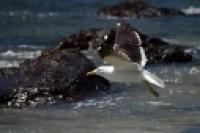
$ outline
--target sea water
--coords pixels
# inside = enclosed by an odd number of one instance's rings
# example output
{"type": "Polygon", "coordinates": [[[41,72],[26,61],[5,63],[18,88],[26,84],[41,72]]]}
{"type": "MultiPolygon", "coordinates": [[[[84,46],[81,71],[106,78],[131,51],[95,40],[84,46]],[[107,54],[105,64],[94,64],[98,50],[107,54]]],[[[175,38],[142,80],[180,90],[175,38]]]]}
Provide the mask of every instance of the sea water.
{"type": "MultiPolygon", "coordinates": [[[[165,64],[147,65],[146,68],[164,80],[166,84],[166,89],[154,88],[160,93],[160,97],[157,98],[150,94],[146,88],[141,83],[129,84],[121,84],[113,81],[111,89],[108,93],[103,93],[96,97],[86,99],[82,101],[74,103],[69,103],[61,102],[54,105],[46,105],[41,107],[18,110],[14,109],[0,109],[0,133],[53,133],[57,132],[62,133],[141,133],[200,133],[200,37],[199,39],[200,31],[200,16],[168,16],[170,17],[150,18],[142,18],[138,19],[132,18],[125,18],[129,23],[148,35],[152,37],[158,37],[175,44],[179,43],[186,46],[192,46],[186,51],[193,54],[195,58],[192,63],[173,63],[165,64]]],[[[39,0],[0,0],[0,67],[17,67],[19,63],[28,58],[36,58],[44,48],[53,46],[61,39],[66,36],[81,29],[88,29],[94,27],[111,28],[115,26],[117,18],[108,18],[96,15],[96,12],[104,5],[119,2],[119,0],[62,0],[47,0],[43,1],[39,0]]],[[[194,0],[149,0],[147,1],[157,6],[164,6],[176,8],[189,12],[197,13],[200,7],[200,1],[194,0]]]]}

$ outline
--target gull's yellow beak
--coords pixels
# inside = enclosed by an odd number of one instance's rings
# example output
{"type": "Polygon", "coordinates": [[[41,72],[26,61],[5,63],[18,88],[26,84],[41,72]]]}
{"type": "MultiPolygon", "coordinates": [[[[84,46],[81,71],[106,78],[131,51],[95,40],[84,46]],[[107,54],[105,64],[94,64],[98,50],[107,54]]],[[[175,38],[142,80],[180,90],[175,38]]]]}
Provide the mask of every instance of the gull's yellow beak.
{"type": "Polygon", "coordinates": [[[96,75],[96,69],[93,70],[86,73],[86,76],[89,76],[96,75]]]}

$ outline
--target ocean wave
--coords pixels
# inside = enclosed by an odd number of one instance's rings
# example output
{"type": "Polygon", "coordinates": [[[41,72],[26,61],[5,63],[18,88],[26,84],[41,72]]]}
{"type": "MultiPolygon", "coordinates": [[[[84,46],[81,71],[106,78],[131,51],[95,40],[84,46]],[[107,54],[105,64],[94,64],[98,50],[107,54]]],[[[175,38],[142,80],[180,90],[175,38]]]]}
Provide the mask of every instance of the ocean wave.
{"type": "Polygon", "coordinates": [[[34,17],[41,18],[52,17],[56,17],[60,16],[60,13],[54,12],[38,12],[24,11],[1,11],[0,14],[1,17],[34,17]]]}
{"type": "Polygon", "coordinates": [[[7,19],[8,17],[15,18],[19,18],[23,20],[32,19],[64,19],[68,17],[87,17],[89,18],[93,16],[96,16],[96,14],[90,13],[81,12],[79,13],[75,12],[71,12],[57,11],[51,12],[53,11],[48,12],[44,12],[30,11],[0,11],[0,18],[5,19],[3,18],[7,19]]]}
{"type": "Polygon", "coordinates": [[[179,43],[176,39],[168,38],[163,38],[162,40],[170,43],[177,44],[179,43]]]}
{"type": "Polygon", "coordinates": [[[189,74],[194,75],[198,75],[200,72],[200,71],[197,67],[193,67],[189,70],[189,74]]]}
{"type": "Polygon", "coordinates": [[[8,58],[12,58],[25,59],[29,59],[39,57],[37,56],[41,55],[41,50],[31,51],[23,51],[15,52],[11,50],[8,50],[5,52],[0,53],[0,57],[8,58]]]}
{"type": "Polygon", "coordinates": [[[75,105],[74,108],[75,109],[86,107],[87,107],[96,106],[94,107],[101,109],[99,108],[103,108],[109,106],[114,106],[115,104],[116,103],[112,102],[113,101],[109,99],[107,100],[98,101],[96,100],[89,100],[84,102],[80,102],[75,105]]]}
{"type": "Polygon", "coordinates": [[[186,14],[190,15],[195,14],[193,15],[197,14],[200,14],[200,8],[195,8],[197,7],[190,6],[190,7],[186,9],[182,9],[182,11],[186,14]]]}
{"type": "Polygon", "coordinates": [[[22,62],[18,61],[5,61],[1,60],[0,63],[0,68],[11,67],[19,67],[19,64],[22,62]]]}
{"type": "Polygon", "coordinates": [[[42,46],[30,45],[22,44],[24,45],[19,45],[18,48],[29,49],[42,49],[46,48],[42,46]]]}
{"type": "Polygon", "coordinates": [[[159,101],[150,101],[146,103],[149,104],[153,106],[168,106],[173,105],[171,103],[159,101]]]}
{"type": "MultiPolygon", "coordinates": [[[[107,15],[100,14],[99,19],[103,19],[112,20],[118,20],[120,18],[115,16],[109,15],[107,17],[107,15]]],[[[127,20],[133,19],[135,17],[129,18],[131,17],[121,17],[122,19],[127,20]]]]}
{"type": "Polygon", "coordinates": [[[86,100],[82,102],[79,102],[75,104],[74,109],[85,108],[90,107],[94,107],[100,109],[107,107],[114,106],[116,106],[117,102],[121,102],[120,101],[129,99],[129,97],[119,97],[106,96],[106,97],[101,98],[103,99],[94,99],[86,100]]]}
{"type": "Polygon", "coordinates": [[[190,48],[183,50],[187,53],[192,54],[194,61],[200,60],[200,51],[199,47],[192,47],[194,48],[190,48]]]}

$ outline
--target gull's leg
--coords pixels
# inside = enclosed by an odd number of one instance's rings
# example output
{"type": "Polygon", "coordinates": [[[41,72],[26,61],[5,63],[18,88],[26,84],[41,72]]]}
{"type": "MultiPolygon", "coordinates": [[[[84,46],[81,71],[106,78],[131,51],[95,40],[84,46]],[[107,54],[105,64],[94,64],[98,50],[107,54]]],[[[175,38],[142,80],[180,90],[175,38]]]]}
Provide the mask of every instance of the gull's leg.
{"type": "Polygon", "coordinates": [[[154,89],[152,84],[147,81],[143,80],[143,82],[146,87],[153,96],[158,97],[159,97],[159,93],[154,89]]]}

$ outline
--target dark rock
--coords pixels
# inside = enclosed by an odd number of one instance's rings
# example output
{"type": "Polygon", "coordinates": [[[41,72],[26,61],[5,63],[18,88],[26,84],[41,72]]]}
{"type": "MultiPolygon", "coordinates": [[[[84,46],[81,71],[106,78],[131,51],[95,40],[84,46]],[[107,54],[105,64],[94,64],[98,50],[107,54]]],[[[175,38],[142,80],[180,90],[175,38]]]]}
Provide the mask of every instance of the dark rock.
{"type": "Polygon", "coordinates": [[[148,59],[148,63],[161,63],[178,62],[188,62],[192,61],[192,57],[193,58],[191,54],[185,52],[186,47],[176,44],[170,44],[157,38],[147,38],[143,40],[143,46],[145,50],[148,59]]]}
{"type": "MultiPolygon", "coordinates": [[[[116,29],[114,28],[110,30],[104,29],[92,29],[88,31],[82,31],[73,34],[59,42],[55,47],[44,50],[41,55],[37,58],[32,60],[26,60],[25,62],[21,63],[19,68],[8,68],[0,69],[0,104],[4,107],[16,107],[18,108],[30,106],[34,106],[42,104],[53,103],[58,100],[75,101],[91,96],[97,92],[109,89],[109,82],[105,79],[101,77],[97,76],[86,76],[86,73],[94,69],[95,65],[82,54],[81,54],[80,50],[86,50],[90,48],[97,49],[105,49],[99,53],[103,55],[110,52],[109,51],[115,43],[116,29]]],[[[188,62],[192,60],[192,55],[188,54],[184,52],[185,48],[179,45],[173,45],[163,41],[157,38],[151,38],[132,27],[129,28],[134,31],[138,32],[142,40],[142,45],[144,48],[148,58],[148,63],[182,62],[188,62]]]]}
{"type": "Polygon", "coordinates": [[[106,16],[110,16],[125,17],[157,17],[164,16],[181,15],[185,15],[185,13],[180,10],[175,9],[171,8],[162,7],[160,8],[150,5],[143,0],[128,0],[130,1],[125,1],[118,4],[114,5],[105,6],[98,11],[98,14],[106,16]]]}
{"type": "Polygon", "coordinates": [[[91,95],[98,91],[102,91],[108,89],[109,85],[108,81],[98,76],[94,76],[90,77],[86,76],[87,72],[95,68],[95,65],[83,55],[81,54],[79,50],[75,49],[58,50],[54,49],[50,49],[44,51],[41,56],[33,60],[27,60],[21,64],[19,68],[8,68],[0,70],[0,101],[4,106],[9,107],[17,107],[17,108],[37,105],[42,104],[55,102],[57,100],[67,100],[76,101],[91,95]]]}
{"type": "Polygon", "coordinates": [[[79,48],[81,50],[86,50],[91,46],[95,48],[96,48],[100,45],[99,44],[103,43],[104,39],[103,39],[105,34],[106,35],[110,33],[110,30],[103,29],[99,28],[93,28],[88,31],[84,31],[82,30],[77,33],[74,33],[60,41],[58,45],[56,45],[56,48],[59,49],[77,48],[79,48]]]}
{"type": "MultiPolygon", "coordinates": [[[[156,38],[152,38],[142,33],[134,27],[130,27],[132,31],[137,31],[139,34],[142,40],[142,45],[144,48],[148,59],[148,63],[158,63],[179,62],[188,62],[192,61],[192,57],[193,58],[191,54],[185,52],[186,47],[176,44],[171,44],[162,40],[163,39],[156,38]]],[[[92,48],[96,49],[101,46],[101,49],[105,49],[100,51],[100,55],[104,55],[109,52],[110,48],[111,49],[115,42],[115,37],[116,31],[115,33],[115,28],[114,28],[110,30],[102,29],[96,29],[94,33],[94,29],[92,29],[88,31],[82,31],[77,33],[71,34],[74,36],[70,36],[64,39],[60,44],[55,47],[60,50],[69,48],[74,47],[78,47],[82,50],[85,50],[85,48],[94,47],[92,48]],[[76,40],[81,40],[82,36],[84,39],[86,35],[87,36],[90,35],[90,39],[86,41],[78,41],[76,40]],[[105,39],[105,36],[107,36],[107,39],[105,39]],[[76,36],[76,38],[73,37],[76,36]],[[84,47],[81,46],[85,45],[84,46],[84,47]],[[80,39],[75,39],[78,38],[80,39]],[[69,42],[70,39],[70,44],[69,42]]]]}

